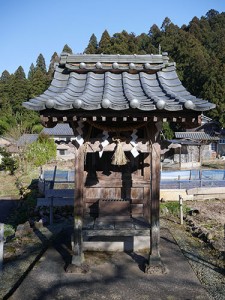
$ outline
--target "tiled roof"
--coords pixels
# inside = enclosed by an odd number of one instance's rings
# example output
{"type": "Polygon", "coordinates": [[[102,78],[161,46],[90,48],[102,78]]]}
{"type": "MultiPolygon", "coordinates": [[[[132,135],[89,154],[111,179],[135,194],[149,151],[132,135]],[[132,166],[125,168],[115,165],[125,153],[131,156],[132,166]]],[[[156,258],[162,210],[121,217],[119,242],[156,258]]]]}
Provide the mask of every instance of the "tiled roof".
{"type": "Polygon", "coordinates": [[[17,145],[20,146],[24,146],[32,143],[36,141],[38,137],[38,134],[23,134],[19,139],[17,142],[17,145]]]}
{"type": "Polygon", "coordinates": [[[181,139],[198,140],[219,140],[219,139],[214,133],[208,134],[210,133],[200,132],[175,132],[175,136],[177,139],[181,139]]]}
{"type": "Polygon", "coordinates": [[[72,129],[69,125],[68,123],[62,123],[64,124],[58,123],[57,124],[55,127],[51,128],[44,128],[42,131],[42,132],[51,136],[74,136],[73,130],[72,129]]]}
{"type": "Polygon", "coordinates": [[[166,52],[162,55],[82,55],[62,54],[59,65],[55,67],[54,77],[49,88],[40,96],[23,103],[23,106],[29,109],[39,111],[47,109],[66,110],[73,110],[77,111],[88,110],[88,111],[102,109],[120,110],[135,109],[143,111],[163,110],[172,111],[186,110],[205,111],[214,108],[215,105],[205,100],[197,98],[189,93],[182,84],[178,77],[174,63],[169,63],[166,52]]]}

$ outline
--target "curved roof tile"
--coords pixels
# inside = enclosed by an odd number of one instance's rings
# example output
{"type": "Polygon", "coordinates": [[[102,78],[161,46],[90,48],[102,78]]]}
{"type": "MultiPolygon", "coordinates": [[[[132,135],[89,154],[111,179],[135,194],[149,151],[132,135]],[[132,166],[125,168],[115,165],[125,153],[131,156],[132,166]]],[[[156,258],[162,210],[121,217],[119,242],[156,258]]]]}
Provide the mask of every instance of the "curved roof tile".
{"type": "Polygon", "coordinates": [[[26,108],[39,111],[47,109],[67,110],[71,109],[78,110],[88,110],[109,109],[116,110],[135,109],[148,111],[155,110],[163,110],[174,111],[186,109],[201,111],[212,109],[215,105],[205,100],[199,99],[189,93],[178,78],[174,64],[168,62],[167,54],[158,55],[77,55],[62,54],[60,64],[55,68],[54,77],[49,88],[42,95],[23,103],[26,108]]]}

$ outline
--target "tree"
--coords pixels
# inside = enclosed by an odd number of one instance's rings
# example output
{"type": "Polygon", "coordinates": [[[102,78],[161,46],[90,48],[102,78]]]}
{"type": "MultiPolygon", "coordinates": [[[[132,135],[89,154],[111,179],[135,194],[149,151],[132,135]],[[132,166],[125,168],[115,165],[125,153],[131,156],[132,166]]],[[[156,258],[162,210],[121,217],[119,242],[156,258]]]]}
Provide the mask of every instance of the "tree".
{"type": "Polygon", "coordinates": [[[41,94],[45,91],[49,84],[49,81],[47,75],[43,73],[40,69],[36,69],[33,75],[33,77],[29,82],[29,98],[33,98],[41,94]]]}
{"type": "Polygon", "coordinates": [[[57,62],[58,64],[60,59],[57,53],[55,52],[54,52],[51,58],[49,67],[48,72],[48,78],[50,82],[53,77],[53,76],[55,65],[57,62]]]}
{"type": "Polygon", "coordinates": [[[0,170],[10,171],[10,174],[13,175],[15,171],[18,167],[17,161],[12,156],[5,148],[1,148],[0,146],[0,155],[1,159],[0,166],[0,170]]]}
{"type": "Polygon", "coordinates": [[[164,137],[168,140],[170,140],[174,138],[174,132],[169,123],[167,122],[163,122],[162,130],[164,137]]]}
{"type": "Polygon", "coordinates": [[[10,102],[11,102],[13,113],[20,112],[22,109],[22,102],[27,100],[28,98],[28,83],[26,79],[25,73],[21,65],[16,71],[14,74],[14,76],[12,82],[12,98],[10,102]]]}
{"type": "Polygon", "coordinates": [[[98,45],[97,39],[95,35],[93,34],[92,34],[89,41],[88,45],[84,52],[88,54],[95,54],[97,53],[98,45]]]}
{"type": "Polygon", "coordinates": [[[43,74],[46,74],[47,73],[46,69],[46,65],[45,60],[42,54],[39,54],[39,55],[36,61],[36,70],[40,70],[43,74]]]}
{"type": "Polygon", "coordinates": [[[65,44],[62,51],[63,52],[71,54],[73,53],[72,49],[66,44],[65,44]]]}
{"type": "Polygon", "coordinates": [[[154,45],[152,46],[158,47],[160,43],[160,41],[162,34],[160,30],[156,24],[153,24],[149,31],[148,36],[149,34],[150,40],[150,42],[154,45]]]}
{"type": "Polygon", "coordinates": [[[39,136],[37,141],[27,146],[25,150],[25,159],[30,163],[37,167],[42,165],[45,164],[51,160],[56,158],[56,145],[53,139],[49,137],[49,136],[42,133],[39,136]]]}
{"type": "Polygon", "coordinates": [[[167,17],[166,17],[163,22],[161,26],[161,28],[162,32],[166,32],[166,31],[170,25],[171,24],[171,20],[167,17]]]}
{"type": "MultiPolygon", "coordinates": [[[[99,43],[98,53],[101,53],[110,54],[111,50],[111,38],[107,30],[105,30],[102,35],[99,43]]],[[[97,44],[97,42],[95,46],[96,48],[97,44]]]]}
{"type": "Polygon", "coordinates": [[[156,53],[156,49],[152,43],[150,36],[144,33],[142,33],[142,34],[136,37],[136,42],[138,47],[138,51],[137,54],[149,54],[156,53]]]}
{"type": "Polygon", "coordinates": [[[213,9],[209,10],[206,14],[207,19],[210,20],[219,15],[219,12],[213,9]]]}
{"type": "Polygon", "coordinates": [[[35,68],[33,63],[32,63],[29,69],[28,76],[28,80],[32,81],[33,79],[33,77],[35,72],[35,68]]]}

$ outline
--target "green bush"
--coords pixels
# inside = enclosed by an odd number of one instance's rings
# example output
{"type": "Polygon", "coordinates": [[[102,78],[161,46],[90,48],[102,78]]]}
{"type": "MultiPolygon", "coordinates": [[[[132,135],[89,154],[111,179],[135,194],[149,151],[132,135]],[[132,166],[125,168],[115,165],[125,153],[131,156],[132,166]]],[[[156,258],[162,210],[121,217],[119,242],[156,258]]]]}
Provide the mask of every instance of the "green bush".
{"type": "Polygon", "coordinates": [[[40,134],[37,141],[34,142],[27,147],[25,155],[28,162],[32,163],[37,167],[41,166],[52,160],[56,158],[56,149],[57,147],[53,139],[49,137],[50,136],[44,134],[40,134]]]}
{"type": "Polygon", "coordinates": [[[17,160],[14,159],[8,151],[4,148],[0,148],[0,156],[2,157],[1,160],[0,166],[0,170],[10,171],[10,174],[13,175],[15,171],[18,167],[18,165],[17,160]]]}
{"type": "Polygon", "coordinates": [[[5,240],[6,238],[15,234],[15,230],[13,226],[9,224],[5,224],[4,227],[4,236],[5,240]]]}

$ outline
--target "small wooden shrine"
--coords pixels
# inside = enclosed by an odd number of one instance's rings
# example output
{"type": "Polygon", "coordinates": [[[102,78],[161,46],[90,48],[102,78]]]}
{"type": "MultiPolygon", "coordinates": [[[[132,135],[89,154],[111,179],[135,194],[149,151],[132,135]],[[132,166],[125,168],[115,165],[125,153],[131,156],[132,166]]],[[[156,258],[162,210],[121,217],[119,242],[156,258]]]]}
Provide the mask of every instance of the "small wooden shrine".
{"type": "Polygon", "coordinates": [[[24,107],[40,112],[42,124],[47,127],[54,127],[57,123],[64,122],[69,123],[74,133],[74,143],[76,147],[75,174],[74,222],[73,255],[72,264],[80,268],[84,262],[83,247],[83,239],[93,236],[131,236],[150,235],[149,260],[145,271],[151,273],[151,268],[155,269],[162,268],[159,249],[159,203],[160,175],[160,133],[163,121],[185,123],[185,127],[196,127],[199,115],[204,111],[212,109],[214,105],[205,100],[199,99],[192,95],[184,88],[177,75],[174,63],[169,63],[167,52],[160,55],[77,55],[62,53],[59,64],[55,68],[54,77],[50,86],[42,95],[23,103],[24,107]]]}

